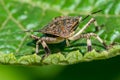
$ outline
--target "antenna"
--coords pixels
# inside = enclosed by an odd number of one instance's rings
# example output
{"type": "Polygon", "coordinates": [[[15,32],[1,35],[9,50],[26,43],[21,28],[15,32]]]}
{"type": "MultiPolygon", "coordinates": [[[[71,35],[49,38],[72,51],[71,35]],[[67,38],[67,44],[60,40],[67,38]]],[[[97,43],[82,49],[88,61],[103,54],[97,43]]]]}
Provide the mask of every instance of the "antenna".
{"type": "Polygon", "coordinates": [[[91,15],[94,14],[101,12],[103,10],[100,10],[96,11],[88,15],[81,20],[83,21],[91,15]]]}
{"type": "Polygon", "coordinates": [[[40,30],[25,30],[27,31],[22,31],[25,32],[40,32],[40,30]]]}
{"type": "MultiPolygon", "coordinates": [[[[83,21],[91,15],[94,14],[98,13],[104,10],[99,10],[94,12],[93,12],[82,19],[81,21],[83,21]]],[[[21,31],[24,32],[41,32],[41,30],[24,30],[26,31],[21,31]]]]}

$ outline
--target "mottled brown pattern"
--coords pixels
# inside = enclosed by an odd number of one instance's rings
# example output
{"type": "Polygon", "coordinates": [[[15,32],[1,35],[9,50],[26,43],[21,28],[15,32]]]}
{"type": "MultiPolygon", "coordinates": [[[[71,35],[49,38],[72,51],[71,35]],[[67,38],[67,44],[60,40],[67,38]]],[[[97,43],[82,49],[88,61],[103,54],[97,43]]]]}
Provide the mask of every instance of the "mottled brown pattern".
{"type": "Polygon", "coordinates": [[[79,23],[79,17],[64,16],[63,16],[59,16],[59,17],[54,18],[51,22],[42,29],[39,31],[46,34],[49,34],[57,36],[64,38],[68,38],[73,31],[75,30],[79,23]]]}

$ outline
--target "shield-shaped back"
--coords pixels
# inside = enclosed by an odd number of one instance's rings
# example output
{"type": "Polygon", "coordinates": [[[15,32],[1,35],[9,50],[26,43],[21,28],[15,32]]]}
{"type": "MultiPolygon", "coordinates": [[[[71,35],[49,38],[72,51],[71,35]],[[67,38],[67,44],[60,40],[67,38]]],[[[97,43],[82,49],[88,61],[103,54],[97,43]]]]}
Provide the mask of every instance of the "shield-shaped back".
{"type": "Polygon", "coordinates": [[[56,17],[56,18],[51,21],[53,22],[51,22],[42,29],[41,28],[40,32],[47,34],[53,35],[65,38],[68,38],[72,32],[76,29],[79,23],[79,17],[75,17],[65,16],[59,16],[61,17],[56,17]]]}

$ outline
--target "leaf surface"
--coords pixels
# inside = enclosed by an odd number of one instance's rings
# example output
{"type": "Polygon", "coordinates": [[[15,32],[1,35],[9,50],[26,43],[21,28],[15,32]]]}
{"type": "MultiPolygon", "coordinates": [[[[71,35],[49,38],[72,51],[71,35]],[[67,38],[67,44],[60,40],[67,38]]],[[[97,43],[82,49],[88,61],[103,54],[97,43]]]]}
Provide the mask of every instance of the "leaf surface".
{"type": "MultiPolygon", "coordinates": [[[[0,53],[1,59],[0,57],[0,62],[3,63],[27,64],[32,64],[37,63],[44,64],[42,63],[53,64],[69,64],[79,62],[95,60],[100,59],[106,59],[120,54],[120,1],[118,0],[108,0],[110,1],[102,0],[84,0],[86,1],[80,0],[63,0],[65,1],[57,0],[10,0],[12,1],[6,0],[0,0],[0,53]],[[78,29],[80,29],[88,22],[90,18],[95,17],[95,18],[98,22],[99,25],[104,25],[100,31],[96,32],[108,45],[114,42],[118,44],[116,45],[108,51],[106,51],[102,45],[94,38],[90,39],[92,40],[93,48],[95,49],[91,52],[87,54],[86,47],[86,41],[85,39],[81,39],[77,41],[72,41],[70,42],[71,46],[70,47],[66,47],[65,42],[58,44],[53,45],[49,45],[50,48],[52,52],[52,55],[48,56],[43,62],[43,63],[40,62],[41,58],[44,53],[44,51],[41,46],[40,48],[40,52],[38,56],[33,54],[34,52],[35,54],[35,43],[29,36],[32,34],[39,36],[43,36],[42,35],[41,33],[35,33],[37,32],[32,33],[23,32],[23,31],[28,30],[38,30],[40,29],[49,23],[54,17],[63,15],[66,16],[70,15],[71,16],[76,16],[81,15],[84,17],[93,12],[101,9],[104,10],[100,13],[99,13],[92,15],[83,22],[81,23],[80,24],[78,29]],[[96,51],[100,51],[101,52],[96,52],[96,51]],[[60,52],[60,54],[57,53],[60,52]]],[[[94,32],[94,26],[92,25],[83,33],[94,32]]]]}

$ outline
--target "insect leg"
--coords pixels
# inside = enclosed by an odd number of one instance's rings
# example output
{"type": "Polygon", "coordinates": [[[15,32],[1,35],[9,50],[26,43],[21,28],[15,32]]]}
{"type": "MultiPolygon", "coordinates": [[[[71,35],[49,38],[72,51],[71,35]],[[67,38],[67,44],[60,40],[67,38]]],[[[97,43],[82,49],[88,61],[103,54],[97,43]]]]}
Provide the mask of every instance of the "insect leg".
{"type": "Polygon", "coordinates": [[[95,21],[94,17],[93,19],[92,17],[87,24],[85,24],[83,28],[74,35],[75,36],[69,37],[72,39],[73,37],[73,39],[82,33],[89,25],[95,21]]]}
{"type": "Polygon", "coordinates": [[[40,45],[40,42],[43,47],[45,51],[45,52],[47,55],[51,53],[51,52],[46,43],[44,43],[46,42],[40,39],[36,42],[36,55],[39,51],[39,43],[40,45]]]}
{"type": "Polygon", "coordinates": [[[90,38],[87,38],[87,46],[88,52],[92,50],[92,46],[90,38]]]}
{"type": "Polygon", "coordinates": [[[105,48],[108,49],[108,46],[106,44],[97,34],[93,33],[88,33],[87,36],[91,36],[92,38],[92,36],[96,38],[100,43],[102,43],[105,48]]]}
{"type": "Polygon", "coordinates": [[[39,40],[41,38],[34,35],[30,35],[30,37],[36,40],[39,40]]]}
{"type": "Polygon", "coordinates": [[[73,36],[70,38],[74,38],[79,35],[86,29],[93,23],[94,23],[96,31],[100,30],[99,29],[99,27],[97,21],[93,18],[91,18],[88,22],[88,23],[84,25],[84,27],[73,36]]]}
{"type": "Polygon", "coordinates": [[[70,46],[69,40],[67,39],[66,38],[66,43],[67,47],[70,46]]]}
{"type": "Polygon", "coordinates": [[[39,43],[40,45],[40,42],[43,47],[45,51],[45,52],[47,55],[51,53],[50,49],[49,48],[44,40],[41,40],[43,39],[34,35],[32,35],[30,36],[36,40],[38,40],[36,43],[36,54],[39,53],[39,43]]]}
{"type": "Polygon", "coordinates": [[[39,44],[41,41],[42,40],[38,40],[36,43],[36,54],[40,53],[39,52],[39,44]]]}
{"type": "MultiPolygon", "coordinates": [[[[83,38],[87,38],[87,39],[93,36],[94,37],[101,43],[102,43],[105,48],[108,49],[108,46],[106,44],[97,34],[93,33],[86,33],[88,34],[83,34],[77,35],[77,36],[73,38],[69,38],[69,40],[75,40],[83,38]]],[[[90,43],[89,39],[87,42],[88,43],[89,42],[90,43]]]]}
{"type": "Polygon", "coordinates": [[[95,20],[94,19],[95,31],[99,31],[100,27],[98,25],[97,21],[95,20]]]}
{"type": "Polygon", "coordinates": [[[106,49],[108,49],[108,47],[104,41],[96,34],[94,33],[90,33],[94,35],[99,42],[103,44],[106,49]]]}
{"type": "Polygon", "coordinates": [[[51,52],[49,48],[45,42],[46,41],[41,41],[41,43],[45,51],[46,55],[49,55],[51,52]]]}

